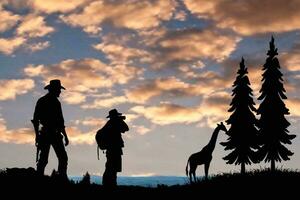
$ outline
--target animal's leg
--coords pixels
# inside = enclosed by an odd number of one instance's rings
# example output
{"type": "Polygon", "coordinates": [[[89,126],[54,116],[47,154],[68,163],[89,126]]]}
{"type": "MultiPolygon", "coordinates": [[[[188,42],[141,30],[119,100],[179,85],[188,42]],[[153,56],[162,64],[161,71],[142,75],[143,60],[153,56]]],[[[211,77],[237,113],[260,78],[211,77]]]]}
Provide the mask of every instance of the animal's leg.
{"type": "Polygon", "coordinates": [[[205,162],[204,168],[205,166],[205,180],[209,179],[208,178],[209,167],[210,165],[210,161],[206,163],[205,162]]]}
{"type": "Polygon", "coordinates": [[[197,165],[195,165],[191,163],[190,164],[190,170],[189,174],[191,183],[193,182],[193,178],[195,183],[196,179],[195,177],[196,175],[195,176],[197,165]]]}

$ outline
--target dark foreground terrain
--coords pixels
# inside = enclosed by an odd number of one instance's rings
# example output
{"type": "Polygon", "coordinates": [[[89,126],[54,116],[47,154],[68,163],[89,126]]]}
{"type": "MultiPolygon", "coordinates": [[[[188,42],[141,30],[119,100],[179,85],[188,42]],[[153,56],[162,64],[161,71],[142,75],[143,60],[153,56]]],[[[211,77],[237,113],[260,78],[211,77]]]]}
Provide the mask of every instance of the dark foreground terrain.
{"type": "Polygon", "coordinates": [[[221,174],[210,177],[207,181],[202,181],[192,184],[168,186],[163,185],[159,185],[155,188],[132,186],[119,186],[116,188],[104,188],[103,186],[95,184],[90,184],[88,180],[80,182],[65,181],[56,176],[51,176],[38,177],[33,168],[12,168],[10,169],[5,169],[0,172],[0,181],[1,195],[5,197],[0,199],[8,199],[16,197],[22,197],[22,199],[59,199],[62,197],[74,198],[95,199],[113,199],[113,196],[121,197],[126,199],[131,198],[147,199],[150,197],[166,197],[168,200],[171,197],[185,197],[189,196],[195,199],[207,199],[207,197],[220,197],[224,199],[257,199],[275,197],[275,199],[282,198],[287,199],[291,198],[298,199],[300,191],[300,171],[280,170],[272,173],[268,170],[248,172],[246,175],[237,174],[221,174]]]}

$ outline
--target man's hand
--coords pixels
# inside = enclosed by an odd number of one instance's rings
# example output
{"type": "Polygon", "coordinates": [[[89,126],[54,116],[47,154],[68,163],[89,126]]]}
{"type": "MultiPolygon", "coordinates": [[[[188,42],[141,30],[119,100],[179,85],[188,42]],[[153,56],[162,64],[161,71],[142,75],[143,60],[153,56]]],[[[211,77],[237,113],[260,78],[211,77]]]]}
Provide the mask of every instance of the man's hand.
{"type": "Polygon", "coordinates": [[[65,137],[65,145],[66,147],[69,143],[69,141],[68,137],[65,137]]]}
{"type": "Polygon", "coordinates": [[[40,137],[36,135],[35,140],[35,146],[37,147],[40,141],[40,137]]]}

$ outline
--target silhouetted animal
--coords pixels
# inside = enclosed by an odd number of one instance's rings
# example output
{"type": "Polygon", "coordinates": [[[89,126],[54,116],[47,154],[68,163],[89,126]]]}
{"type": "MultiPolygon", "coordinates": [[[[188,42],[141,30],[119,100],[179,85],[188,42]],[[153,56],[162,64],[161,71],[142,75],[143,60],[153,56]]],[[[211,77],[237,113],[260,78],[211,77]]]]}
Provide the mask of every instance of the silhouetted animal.
{"type": "Polygon", "coordinates": [[[200,165],[204,164],[205,172],[205,177],[207,180],[210,163],[212,159],[212,153],[215,147],[216,142],[219,131],[222,130],[226,132],[228,131],[222,121],[221,124],[217,124],[217,126],[214,131],[210,140],[208,144],[200,151],[191,155],[188,160],[187,162],[186,169],[186,175],[189,176],[190,180],[190,182],[193,182],[192,177],[194,178],[194,181],[196,181],[196,170],[198,165],[200,165]],[[190,166],[190,168],[188,171],[188,166],[190,166]]]}

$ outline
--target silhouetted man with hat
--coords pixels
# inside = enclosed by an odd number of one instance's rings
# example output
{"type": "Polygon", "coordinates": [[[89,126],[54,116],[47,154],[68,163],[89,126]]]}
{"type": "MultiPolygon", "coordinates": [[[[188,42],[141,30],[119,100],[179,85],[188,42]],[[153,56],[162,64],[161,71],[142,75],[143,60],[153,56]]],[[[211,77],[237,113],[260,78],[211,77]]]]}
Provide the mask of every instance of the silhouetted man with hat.
{"type": "Polygon", "coordinates": [[[61,84],[60,80],[55,79],[50,81],[50,84],[49,84],[43,88],[48,90],[48,93],[39,99],[36,104],[33,119],[32,121],[35,129],[36,136],[35,140],[38,151],[37,164],[37,171],[39,175],[44,175],[44,171],[48,161],[50,146],[52,146],[58,158],[58,174],[62,177],[67,178],[67,171],[68,157],[65,148],[69,143],[69,141],[65,130],[64,121],[60,100],[59,102],[58,98],[61,92],[61,89],[65,89],[61,84]]]}
{"type": "Polygon", "coordinates": [[[122,170],[122,159],[121,157],[123,154],[122,148],[124,147],[124,142],[122,138],[121,134],[124,133],[129,130],[128,126],[124,121],[126,117],[124,116],[115,109],[113,109],[109,111],[109,115],[106,117],[110,119],[109,120],[104,126],[108,134],[107,137],[108,143],[107,141],[107,146],[106,153],[107,161],[105,165],[105,171],[102,178],[103,178],[102,183],[104,186],[113,187],[117,185],[117,172],[121,172],[122,170]]]}

